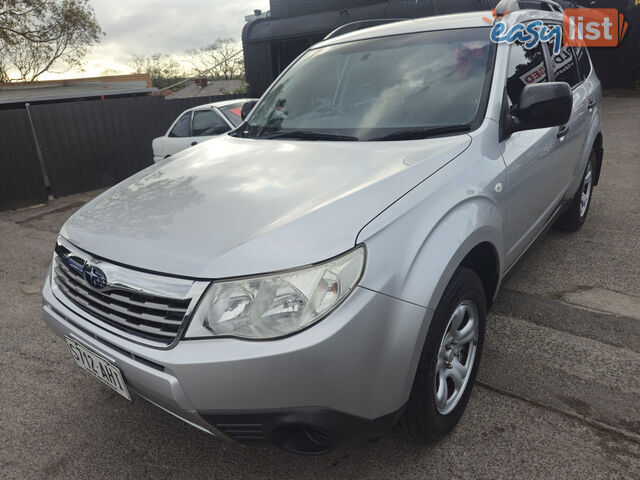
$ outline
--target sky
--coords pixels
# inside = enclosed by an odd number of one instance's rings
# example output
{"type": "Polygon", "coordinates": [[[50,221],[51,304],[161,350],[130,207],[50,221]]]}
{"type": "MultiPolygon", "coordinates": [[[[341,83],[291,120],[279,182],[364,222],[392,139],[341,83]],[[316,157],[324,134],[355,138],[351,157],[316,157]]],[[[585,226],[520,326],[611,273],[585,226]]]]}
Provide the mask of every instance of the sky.
{"type": "Polygon", "coordinates": [[[98,22],[106,34],[100,43],[93,47],[85,59],[82,70],[77,69],[61,74],[46,73],[40,80],[64,78],[99,76],[106,72],[111,74],[122,73],[129,73],[128,61],[132,55],[150,55],[157,52],[181,55],[188,49],[203,46],[220,38],[230,37],[240,42],[245,15],[251,14],[254,9],[269,10],[269,0],[91,0],[98,22]]]}

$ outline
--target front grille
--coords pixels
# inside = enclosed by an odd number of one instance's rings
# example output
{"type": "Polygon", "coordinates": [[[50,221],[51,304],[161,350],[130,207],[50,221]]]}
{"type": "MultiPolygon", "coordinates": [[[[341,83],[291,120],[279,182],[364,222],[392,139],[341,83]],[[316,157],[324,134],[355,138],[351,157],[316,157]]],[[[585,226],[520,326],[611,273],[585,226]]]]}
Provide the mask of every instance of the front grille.
{"type": "MultiPolygon", "coordinates": [[[[193,300],[192,298],[173,298],[145,292],[140,284],[123,288],[116,285],[101,289],[97,289],[90,285],[85,276],[84,269],[90,259],[89,255],[73,251],[59,243],[54,257],[53,280],[59,291],[75,306],[90,314],[91,318],[97,320],[114,329],[143,339],[170,345],[176,339],[182,328],[193,300]]],[[[110,272],[114,269],[131,270],[109,264],[110,272]]],[[[137,274],[141,277],[149,277],[151,274],[137,274]]],[[[191,285],[195,282],[184,281],[191,285]]]]}

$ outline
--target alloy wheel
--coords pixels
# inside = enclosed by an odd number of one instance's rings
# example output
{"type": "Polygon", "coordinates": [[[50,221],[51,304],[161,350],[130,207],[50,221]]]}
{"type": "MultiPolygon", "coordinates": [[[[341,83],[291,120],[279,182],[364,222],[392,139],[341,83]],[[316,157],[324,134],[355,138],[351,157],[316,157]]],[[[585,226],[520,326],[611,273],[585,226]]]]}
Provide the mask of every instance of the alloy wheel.
{"type": "Polygon", "coordinates": [[[480,322],[478,310],[474,302],[465,300],[455,309],[449,321],[439,349],[436,367],[435,384],[435,402],[438,412],[442,415],[448,414],[456,407],[466,388],[472,372],[477,349],[480,322]]]}
{"type": "Polygon", "coordinates": [[[583,181],[581,192],[580,205],[579,213],[581,218],[586,214],[589,203],[591,197],[593,186],[593,173],[592,164],[590,161],[587,172],[583,181]]]}

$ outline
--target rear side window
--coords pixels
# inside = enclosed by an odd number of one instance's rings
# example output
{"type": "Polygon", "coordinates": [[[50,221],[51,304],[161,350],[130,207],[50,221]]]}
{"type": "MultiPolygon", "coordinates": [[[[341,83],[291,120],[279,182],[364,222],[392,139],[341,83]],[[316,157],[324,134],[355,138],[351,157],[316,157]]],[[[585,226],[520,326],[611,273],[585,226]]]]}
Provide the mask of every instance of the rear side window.
{"type": "Polygon", "coordinates": [[[219,109],[230,122],[235,126],[239,126],[242,121],[241,114],[243,102],[222,107],[218,107],[219,109]]]}
{"type": "Polygon", "coordinates": [[[563,45],[559,54],[554,56],[553,49],[554,41],[548,42],[549,51],[551,58],[555,81],[566,82],[572,87],[573,87],[582,81],[579,75],[577,63],[570,47],[563,45]]]}
{"type": "Polygon", "coordinates": [[[192,126],[193,136],[206,136],[222,134],[230,129],[226,122],[213,110],[198,110],[194,112],[192,126]]]}
{"type": "Polygon", "coordinates": [[[527,51],[521,43],[514,43],[510,49],[507,83],[507,93],[510,107],[519,104],[520,94],[526,85],[548,81],[548,77],[542,51],[539,45],[527,51]]]}
{"type": "Polygon", "coordinates": [[[574,47],[574,53],[578,63],[580,71],[581,76],[583,80],[588,77],[591,71],[591,65],[587,51],[586,47],[574,47]]]}
{"type": "Polygon", "coordinates": [[[190,137],[190,133],[191,111],[181,116],[174,126],[169,135],[169,137],[190,137]]]}

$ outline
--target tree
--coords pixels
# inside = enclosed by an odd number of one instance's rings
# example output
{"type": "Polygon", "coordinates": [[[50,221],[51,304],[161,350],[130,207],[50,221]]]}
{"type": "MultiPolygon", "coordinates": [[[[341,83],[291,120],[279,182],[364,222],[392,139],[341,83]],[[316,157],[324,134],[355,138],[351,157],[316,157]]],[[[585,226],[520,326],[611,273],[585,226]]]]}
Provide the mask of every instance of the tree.
{"type": "Polygon", "coordinates": [[[165,88],[184,79],[185,75],[184,70],[181,64],[176,58],[171,55],[158,53],[149,56],[141,55],[135,55],[130,59],[129,63],[132,69],[132,73],[145,73],[151,76],[153,86],[157,88],[165,88]]]}
{"type": "Polygon", "coordinates": [[[58,69],[65,72],[79,65],[90,47],[99,41],[104,33],[97,22],[94,11],[88,0],[0,0],[0,80],[5,81],[19,80],[24,81],[33,81],[46,72],[58,69]]]}
{"type": "Polygon", "coordinates": [[[235,79],[244,77],[244,64],[241,45],[232,39],[217,39],[214,43],[202,47],[198,49],[191,49],[186,52],[190,63],[198,76],[207,76],[219,79],[235,79]]]}
{"type": "Polygon", "coordinates": [[[7,83],[11,80],[10,79],[9,67],[6,61],[0,50],[0,83],[7,83]]]}

